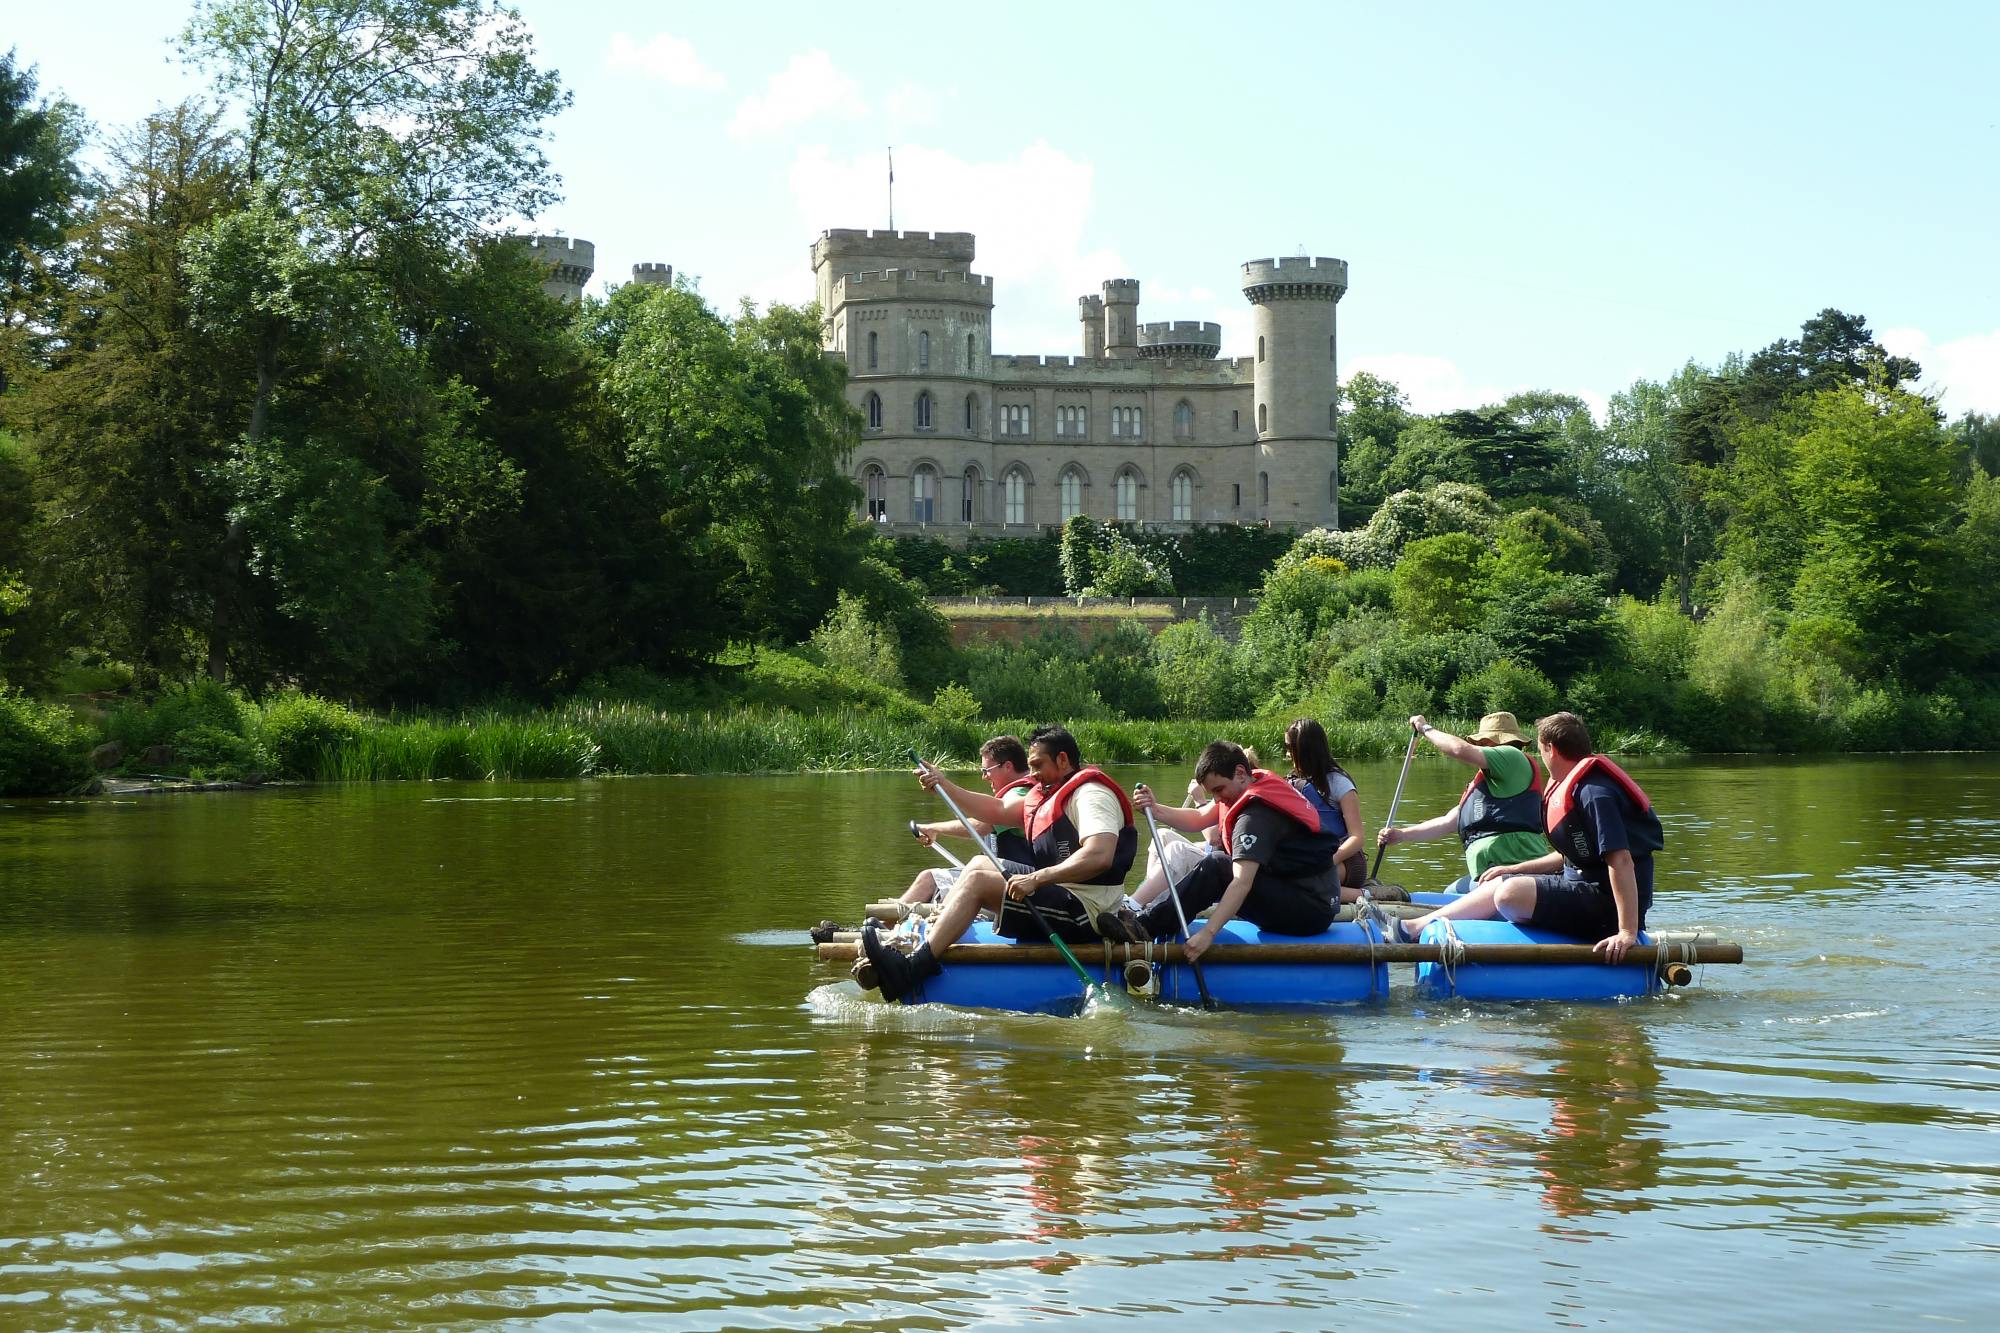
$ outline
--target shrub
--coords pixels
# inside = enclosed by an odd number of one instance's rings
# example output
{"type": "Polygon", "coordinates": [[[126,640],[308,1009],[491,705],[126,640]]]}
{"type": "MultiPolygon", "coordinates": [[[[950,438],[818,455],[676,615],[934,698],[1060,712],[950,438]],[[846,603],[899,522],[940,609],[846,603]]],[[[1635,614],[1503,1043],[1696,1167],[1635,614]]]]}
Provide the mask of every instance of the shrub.
{"type": "Polygon", "coordinates": [[[179,750],[178,737],[194,729],[206,727],[239,737],[249,736],[255,720],[254,709],[226,687],[211,680],[199,679],[163,690],[150,704],[129,703],[114,710],[105,721],[106,735],[123,743],[131,755],[153,745],[169,745],[179,750]]]}
{"type": "Polygon", "coordinates": [[[190,777],[200,781],[235,781],[265,766],[264,755],[254,742],[223,727],[202,723],[185,728],[175,734],[172,743],[180,770],[190,777]]]}
{"type": "Polygon", "coordinates": [[[1491,498],[1477,487],[1448,481],[1419,489],[1401,491],[1388,497],[1363,528],[1351,531],[1313,530],[1301,535],[1277,565],[1281,569],[1316,555],[1339,559],[1352,569],[1393,567],[1409,542],[1450,532],[1466,532],[1489,544],[1499,523],[1499,510],[1491,498]]]}
{"type": "Polygon", "coordinates": [[[902,680],[900,658],[893,636],[869,618],[867,606],[858,598],[844,591],[839,594],[835,608],[811,636],[810,645],[822,663],[830,669],[849,672],[899,686],[902,680]]]}
{"type": "Polygon", "coordinates": [[[1510,711],[1525,723],[1555,711],[1559,696],[1555,686],[1541,672],[1508,659],[1501,659],[1459,679],[1446,692],[1446,707],[1451,716],[1471,718],[1495,711],[1510,711]]]}
{"type": "Polygon", "coordinates": [[[1417,630],[1432,632],[1465,628],[1479,612],[1482,588],[1492,562],[1483,542],[1468,533],[1457,532],[1416,540],[1405,548],[1391,575],[1392,604],[1397,615],[1417,630]]]}
{"type": "Polygon", "coordinates": [[[1595,578],[1555,573],[1517,559],[1502,559],[1486,585],[1485,610],[1479,625],[1507,657],[1533,664],[1558,683],[1566,682],[1582,671],[1613,662],[1621,655],[1620,625],[1605,600],[1600,582],[1595,578]]]}
{"type": "Polygon", "coordinates": [[[1155,719],[1165,716],[1166,710],[1154,668],[1153,635],[1143,626],[1131,621],[1121,621],[1109,632],[1093,641],[1087,663],[1091,686],[1109,708],[1126,718],[1155,719]]]}
{"type": "Polygon", "coordinates": [[[959,723],[972,723],[981,716],[982,706],[977,696],[964,686],[955,682],[950,682],[936,690],[930,709],[938,718],[959,723]]]}
{"type": "Polygon", "coordinates": [[[934,689],[952,676],[955,664],[948,623],[920,586],[878,559],[866,558],[861,562],[853,590],[865,606],[867,620],[888,635],[894,649],[898,671],[880,679],[906,682],[913,691],[926,692],[934,689]]]}
{"type": "Polygon", "coordinates": [[[1667,593],[1654,602],[1644,602],[1629,596],[1620,596],[1613,604],[1613,610],[1625,636],[1628,659],[1643,671],[1670,679],[1685,677],[1692,661],[1697,634],[1696,623],[1680,612],[1677,601],[1667,593]]]}
{"type": "MultiPolygon", "coordinates": [[[[1026,646],[997,643],[969,648],[963,655],[968,687],[981,702],[987,717],[1055,721],[1106,717],[1110,712],[1096,691],[1080,649],[1065,653],[1031,641],[1026,646]]],[[[1068,641],[1075,645],[1075,635],[1068,634],[1068,641]]],[[[1049,635],[1044,638],[1060,640],[1061,636],[1049,635]]]]}
{"type": "Polygon", "coordinates": [[[363,718],[344,706],[315,695],[293,691],[282,695],[265,705],[257,728],[257,740],[280,775],[296,778],[313,778],[327,766],[327,756],[358,739],[365,729],[363,718]]]}
{"type": "Polygon", "coordinates": [[[1250,711],[1251,689],[1238,666],[1238,651],[1219,635],[1205,614],[1198,619],[1171,624],[1152,640],[1155,677],[1165,713],[1171,718],[1188,720],[1241,717],[1250,711]]]}
{"type": "Polygon", "coordinates": [[[89,777],[89,767],[84,753],[85,735],[67,708],[33,700],[0,684],[0,795],[28,796],[58,794],[81,786],[89,777]]]}
{"type": "Polygon", "coordinates": [[[1571,681],[1566,698],[1567,706],[1593,725],[1616,730],[1670,732],[1676,727],[1675,681],[1665,676],[1643,669],[1620,668],[1583,674],[1571,681]]]}

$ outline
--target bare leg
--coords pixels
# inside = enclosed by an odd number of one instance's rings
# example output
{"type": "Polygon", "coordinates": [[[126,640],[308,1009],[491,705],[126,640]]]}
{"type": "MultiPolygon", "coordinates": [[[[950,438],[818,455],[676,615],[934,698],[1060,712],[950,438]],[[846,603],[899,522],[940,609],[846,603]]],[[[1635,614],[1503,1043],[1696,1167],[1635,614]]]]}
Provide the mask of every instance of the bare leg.
{"type": "Polygon", "coordinates": [[[936,896],[936,887],[932,870],[926,869],[918,873],[907,890],[901,896],[900,901],[912,905],[932,902],[936,896]]]}
{"type": "Polygon", "coordinates": [[[940,955],[963,935],[982,909],[993,911],[997,917],[1005,892],[1005,878],[989,859],[979,857],[970,861],[947,897],[940,912],[933,920],[926,941],[934,956],[940,955]]]}
{"type": "Polygon", "coordinates": [[[1512,922],[1521,922],[1532,915],[1536,901],[1535,880],[1529,876],[1510,876],[1499,880],[1478,884],[1463,896],[1425,915],[1405,921],[1401,926],[1412,940],[1435,920],[1487,920],[1503,918],[1512,922]]]}

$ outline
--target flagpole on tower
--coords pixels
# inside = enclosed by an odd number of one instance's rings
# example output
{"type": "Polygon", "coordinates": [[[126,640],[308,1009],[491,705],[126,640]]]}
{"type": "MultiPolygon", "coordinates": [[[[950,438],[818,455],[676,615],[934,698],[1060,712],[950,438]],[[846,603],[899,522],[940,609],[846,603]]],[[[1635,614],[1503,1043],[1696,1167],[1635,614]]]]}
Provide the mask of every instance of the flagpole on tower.
{"type": "Polygon", "coordinates": [[[894,188],[893,147],[886,149],[888,160],[888,228],[893,234],[895,230],[893,204],[894,188]]]}

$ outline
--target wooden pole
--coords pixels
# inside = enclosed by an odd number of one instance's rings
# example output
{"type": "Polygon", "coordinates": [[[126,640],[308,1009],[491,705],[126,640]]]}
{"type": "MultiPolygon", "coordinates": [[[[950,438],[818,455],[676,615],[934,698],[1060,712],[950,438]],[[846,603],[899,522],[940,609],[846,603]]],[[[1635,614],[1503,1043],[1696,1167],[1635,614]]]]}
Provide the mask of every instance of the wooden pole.
{"type": "MultiPolygon", "coordinates": [[[[1445,962],[1448,950],[1436,944],[1352,944],[1303,942],[1294,944],[1215,944],[1203,956],[1205,961],[1278,964],[1344,964],[1445,962]]],[[[1454,963],[1476,964],[1605,965],[1589,944],[1466,944],[1451,958],[1454,963]]],[[[1743,961],[1742,946],[1730,942],[1710,941],[1661,945],[1636,945],[1629,949],[1623,965],[1657,967],[1673,963],[1704,964],[1737,964],[1743,961]]],[[[1066,961],[1052,946],[1031,944],[959,944],[947,949],[938,961],[947,964],[984,964],[1057,963],[1066,961]]],[[[1146,957],[1144,945],[1075,944],[1070,951],[1078,960],[1099,963],[1121,964],[1129,957],[1146,957]]],[[[845,941],[817,945],[819,958],[833,962],[852,962],[858,946],[845,941]]],[[[1152,956],[1165,963],[1183,963],[1182,948],[1178,943],[1155,944],[1152,956]]]]}

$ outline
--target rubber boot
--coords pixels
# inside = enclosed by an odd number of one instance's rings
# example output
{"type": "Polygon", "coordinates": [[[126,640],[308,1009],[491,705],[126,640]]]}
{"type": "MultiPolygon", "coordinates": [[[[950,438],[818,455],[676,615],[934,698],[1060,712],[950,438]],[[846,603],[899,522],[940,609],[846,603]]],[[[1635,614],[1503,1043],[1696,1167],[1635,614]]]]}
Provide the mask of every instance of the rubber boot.
{"type": "Polygon", "coordinates": [[[824,944],[832,941],[835,935],[844,929],[839,924],[830,919],[824,919],[809,930],[809,937],[814,944],[824,944]]]}
{"type": "Polygon", "coordinates": [[[925,980],[940,973],[941,967],[934,957],[927,942],[907,957],[880,939],[872,923],[864,928],[861,941],[864,954],[875,969],[878,987],[884,999],[893,1001],[902,999],[925,980]]]}

